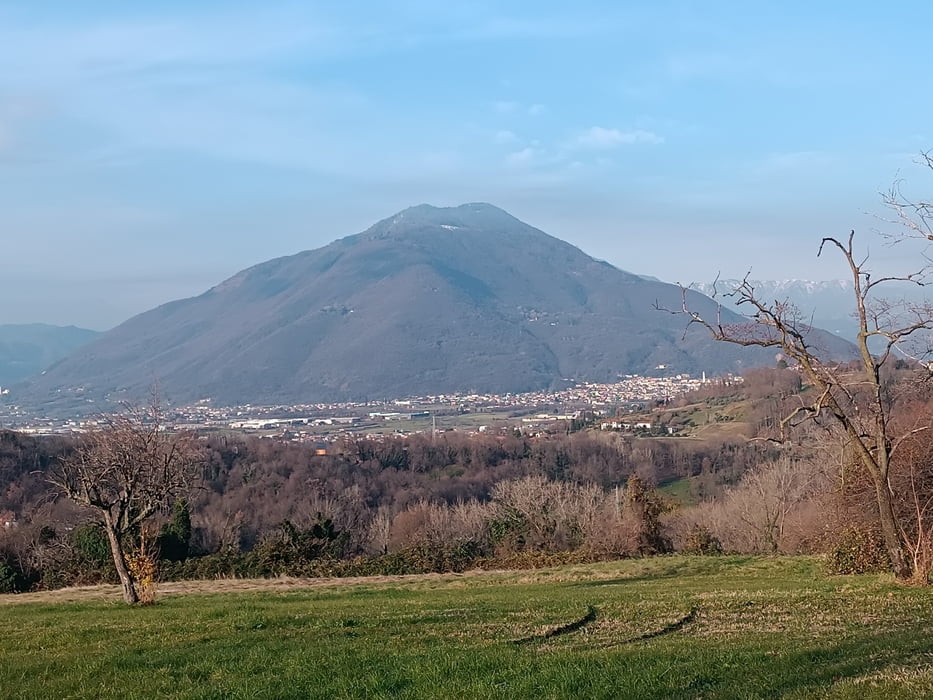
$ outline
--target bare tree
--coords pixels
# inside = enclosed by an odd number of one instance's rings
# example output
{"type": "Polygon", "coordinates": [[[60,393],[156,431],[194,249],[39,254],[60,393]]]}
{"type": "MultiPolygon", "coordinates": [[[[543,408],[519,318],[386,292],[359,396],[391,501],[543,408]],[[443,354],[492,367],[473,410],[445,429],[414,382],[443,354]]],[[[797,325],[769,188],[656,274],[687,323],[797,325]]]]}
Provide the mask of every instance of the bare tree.
{"type": "MultiPolygon", "coordinates": [[[[890,222],[896,224],[900,227],[894,234],[883,234],[895,244],[908,238],[933,241],[933,202],[923,199],[916,200],[904,193],[902,185],[904,180],[897,179],[889,191],[883,195],[883,202],[894,212],[895,216],[890,222]]],[[[933,171],[933,151],[928,151],[920,154],[919,163],[929,169],[933,171]]]]}
{"type": "MultiPolygon", "coordinates": [[[[703,325],[715,339],[743,346],[778,347],[796,365],[809,389],[800,395],[800,404],[780,421],[781,439],[786,439],[790,429],[808,420],[839,433],[873,486],[878,520],[893,569],[898,578],[907,579],[913,574],[913,562],[895,506],[896,499],[891,480],[891,470],[894,459],[910,437],[930,429],[928,423],[898,432],[893,418],[903,382],[931,378],[930,333],[933,329],[933,303],[884,298],[883,292],[893,284],[923,285],[933,277],[933,265],[924,248],[920,249],[915,267],[904,274],[874,276],[868,265],[868,257],[862,257],[854,250],[854,231],[846,238],[824,237],[820,243],[818,257],[826,249],[837,251],[847,264],[859,329],[856,340],[857,360],[851,365],[839,365],[826,356],[806,318],[789,302],[762,298],[747,276],[730,294],[738,308],[747,310],[748,322],[733,325],[704,317],[688,307],[685,289],[682,309],[666,310],[689,317],[688,325],[703,325]],[[890,370],[897,359],[910,360],[909,378],[894,379],[890,370]]],[[[897,221],[905,226],[899,235],[886,235],[891,244],[927,244],[933,237],[930,221],[933,205],[905,199],[897,185],[885,201],[896,209],[897,221]]],[[[933,160],[927,157],[926,164],[933,168],[933,160]]]]}
{"type": "Polygon", "coordinates": [[[821,490],[825,476],[818,460],[795,460],[785,457],[772,464],[760,466],[745,474],[739,484],[728,491],[723,498],[725,510],[732,512],[732,519],[736,525],[747,531],[756,545],[775,553],[781,550],[784,543],[787,524],[794,512],[821,490]]]}
{"type": "Polygon", "coordinates": [[[924,436],[914,433],[904,444],[904,449],[899,458],[898,471],[896,475],[899,482],[899,493],[902,497],[901,507],[905,512],[901,524],[903,536],[912,560],[915,580],[926,582],[933,567],[933,478],[933,443],[924,436]]]}
{"type": "Polygon", "coordinates": [[[832,481],[828,465],[820,458],[795,459],[785,456],[772,463],[760,464],[746,472],[736,485],[726,488],[718,499],[701,502],[695,506],[677,509],[666,521],[679,549],[685,547],[698,530],[714,536],[726,550],[740,552],[788,552],[800,545],[802,530],[812,537],[817,529],[807,520],[811,511],[818,508],[821,520],[825,520],[823,501],[832,481]]]}
{"type": "Polygon", "coordinates": [[[101,417],[98,426],[82,434],[73,453],[62,459],[48,479],[71,500],[98,512],[108,539],[116,570],[122,585],[124,600],[131,605],[140,601],[126,538],[139,533],[145,522],[173,503],[175,499],[188,491],[199,474],[201,451],[192,432],[173,433],[165,429],[158,403],[154,401],[144,409],[128,408],[123,413],[101,417]]]}
{"type": "MultiPolygon", "coordinates": [[[[914,582],[926,583],[933,568],[933,444],[928,433],[915,429],[933,424],[933,400],[927,386],[921,385],[913,397],[904,395],[892,432],[905,436],[893,458],[889,479],[894,497],[894,506],[903,541],[912,562],[914,582]]],[[[850,522],[856,525],[870,525],[871,506],[874,502],[874,487],[863,471],[850,472],[839,481],[840,487],[836,493],[837,504],[850,522]]]]}

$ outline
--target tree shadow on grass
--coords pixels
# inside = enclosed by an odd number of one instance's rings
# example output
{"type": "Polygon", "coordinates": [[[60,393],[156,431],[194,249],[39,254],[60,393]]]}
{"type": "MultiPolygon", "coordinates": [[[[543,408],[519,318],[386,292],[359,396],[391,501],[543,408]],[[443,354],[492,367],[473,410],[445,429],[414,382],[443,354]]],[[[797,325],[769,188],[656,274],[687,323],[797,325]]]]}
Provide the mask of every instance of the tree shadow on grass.
{"type": "Polygon", "coordinates": [[[700,651],[696,655],[704,660],[685,658],[674,662],[673,667],[677,669],[641,696],[661,698],[675,697],[682,698],[702,696],[715,697],[770,698],[784,696],[788,694],[819,697],[840,682],[877,673],[887,668],[916,664],[919,656],[929,652],[930,642],[926,627],[919,625],[892,632],[864,633],[858,638],[843,642],[826,644],[815,641],[801,648],[767,652],[738,652],[722,649],[712,653],[700,651]],[[727,663],[716,663],[719,656],[727,663]]]}

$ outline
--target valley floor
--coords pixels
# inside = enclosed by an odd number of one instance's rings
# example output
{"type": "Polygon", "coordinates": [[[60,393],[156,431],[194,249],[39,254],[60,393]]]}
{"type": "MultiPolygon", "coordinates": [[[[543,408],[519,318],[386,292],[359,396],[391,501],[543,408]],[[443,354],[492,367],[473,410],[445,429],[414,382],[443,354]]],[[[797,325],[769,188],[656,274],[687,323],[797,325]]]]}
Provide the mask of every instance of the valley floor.
{"type": "Polygon", "coordinates": [[[70,697],[304,698],[363,697],[774,698],[862,698],[933,697],[933,653],[928,632],[933,615],[933,592],[901,586],[886,576],[829,577],[814,558],[708,557],[677,556],[526,571],[357,579],[183,582],[162,585],[157,606],[127,609],[112,586],[0,597],[0,696],[9,698],[70,697]]]}

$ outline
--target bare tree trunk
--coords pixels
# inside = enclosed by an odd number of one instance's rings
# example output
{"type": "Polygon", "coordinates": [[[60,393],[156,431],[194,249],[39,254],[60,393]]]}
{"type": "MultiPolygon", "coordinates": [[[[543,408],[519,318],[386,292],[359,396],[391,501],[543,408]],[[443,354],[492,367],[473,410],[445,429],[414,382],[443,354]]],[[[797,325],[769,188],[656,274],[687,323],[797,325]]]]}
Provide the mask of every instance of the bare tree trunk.
{"type": "Polygon", "coordinates": [[[898,530],[896,517],[890,492],[886,481],[876,478],[875,483],[879,517],[886,549],[888,553],[894,573],[898,579],[903,580],[911,579],[912,574],[912,568],[908,557],[905,552],[898,530]]]}
{"type": "Polygon", "coordinates": [[[140,600],[133,580],[127,568],[123,547],[118,534],[115,529],[110,513],[104,512],[105,528],[118,576],[121,582],[124,601],[129,604],[137,604],[140,600]]]}

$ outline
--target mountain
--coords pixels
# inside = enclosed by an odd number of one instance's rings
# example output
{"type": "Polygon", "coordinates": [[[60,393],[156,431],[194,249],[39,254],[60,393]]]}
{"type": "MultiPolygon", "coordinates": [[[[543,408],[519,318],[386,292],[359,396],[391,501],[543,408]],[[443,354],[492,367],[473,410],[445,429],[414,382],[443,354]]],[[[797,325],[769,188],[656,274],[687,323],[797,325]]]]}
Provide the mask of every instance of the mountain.
{"type": "MultiPolygon", "coordinates": [[[[164,397],[179,404],[210,397],[216,404],[293,403],[371,399],[463,391],[520,392],[565,385],[566,380],[613,381],[622,373],[646,373],[661,365],[682,373],[719,372],[774,361],[774,351],[754,352],[714,342],[697,327],[683,337],[687,319],[655,310],[654,304],[680,309],[682,297],[680,288],[626,273],[487,204],[469,204],[451,208],[416,206],[322,248],[275,259],[244,270],[197,297],[172,302],[136,316],[66,358],[27,386],[20,398],[36,403],[71,395],[85,399],[137,397],[156,381],[164,397]]],[[[704,313],[715,315],[715,303],[691,290],[688,304],[704,313]]],[[[841,354],[849,353],[846,344],[824,333],[841,354]]],[[[725,311],[725,320],[740,321],[725,311]]]]}
{"type": "Polygon", "coordinates": [[[36,374],[74,350],[99,336],[98,332],[72,326],[63,327],[41,324],[0,324],[0,387],[6,387],[36,374]]]}
{"type": "MultiPolygon", "coordinates": [[[[796,306],[805,318],[811,318],[814,326],[828,330],[848,340],[854,340],[858,331],[858,325],[855,319],[856,306],[852,283],[848,280],[814,281],[792,279],[788,280],[749,280],[759,298],[768,302],[789,302],[796,306]]],[[[716,299],[725,306],[747,314],[750,309],[733,306],[731,297],[725,295],[741,285],[741,280],[722,279],[715,283],[692,283],[690,287],[710,297],[716,291],[716,299]]],[[[920,302],[933,296],[928,288],[909,283],[891,282],[884,285],[884,296],[892,300],[903,299],[915,302],[920,302]]]]}

